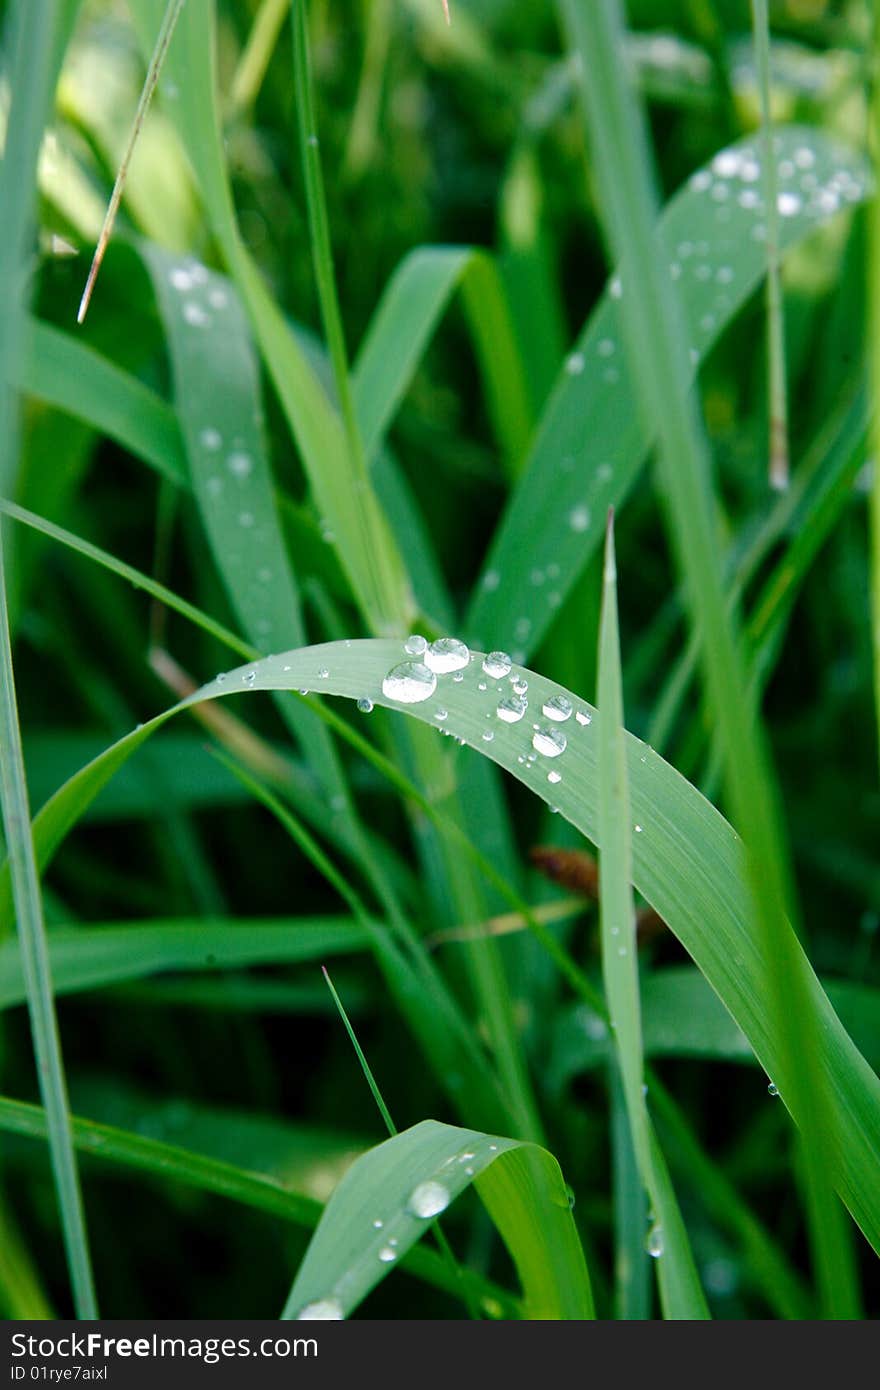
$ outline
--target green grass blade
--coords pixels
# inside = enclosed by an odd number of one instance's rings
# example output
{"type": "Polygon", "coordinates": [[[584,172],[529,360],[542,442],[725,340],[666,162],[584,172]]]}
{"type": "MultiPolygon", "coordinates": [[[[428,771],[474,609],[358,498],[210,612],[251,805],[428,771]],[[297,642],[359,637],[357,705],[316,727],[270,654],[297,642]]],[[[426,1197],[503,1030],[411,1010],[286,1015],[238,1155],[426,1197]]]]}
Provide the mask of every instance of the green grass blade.
{"type": "MultiPolygon", "coordinates": [[[[252,321],[254,333],[296,441],[317,508],[336,540],[337,551],[350,579],[352,589],[374,632],[404,631],[410,624],[414,607],[397,549],[370,482],[353,462],[343,422],[239,237],[228,181],[216,99],[215,64],[215,5],[209,1],[184,7],[165,70],[180,92],[172,113],[193,166],[197,171],[208,216],[252,321]]],[[[133,0],[132,12],[143,42],[154,29],[159,16],[158,0],[133,0]]]]}
{"type": "Polygon", "coordinates": [[[360,348],[355,366],[353,385],[357,412],[368,458],[388,430],[430,340],[455,291],[460,290],[485,383],[488,408],[510,473],[516,474],[533,426],[527,408],[528,394],[504,291],[494,260],[483,252],[461,247],[420,247],[401,262],[387,283],[360,348]]]}
{"type": "Polygon", "coordinates": [[[147,462],[172,483],[185,485],[186,467],[180,430],[173,411],[159,396],[97,352],[57,328],[32,317],[28,326],[25,350],[17,366],[17,385],[21,391],[84,421],[147,462]]]}
{"type": "Polygon", "coordinates": [[[282,1318],[342,1318],[348,1315],[428,1229],[429,1223],[473,1182],[514,1258],[524,1290],[524,1315],[529,1319],[590,1318],[593,1312],[589,1281],[561,1173],[553,1156],[538,1147],[426,1120],[369,1151],[353,1164],[335,1191],[298,1272],[282,1318]],[[529,1180],[536,1168],[542,1173],[540,1185],[529,1180]]]}
{"type": "Polygon", "coordinates": [[[632,886],[632,835],[644,830],[631,820],[623,721],[623,702],[616,592],[613,514],[609,512],[605,552],[602,614],[600,628],[598,668],[599,709],[596,736],[598,742],[600,869],[600,914],[603,977],[635,1157],[652,1209],[652,1226],[646,1237],[648,1253],[655,1259],[663,1311],[666,1318],[691,1320],[709,1317],[687,1236],[663,1156],[653,1132],[645,1098],[636,926],[632,886]]]}
{"type": "MultiPolygon", "coordinates": [[[[492,543],[468,613],[466,630],[484,645],[513,644],[524,660],[537,650],[571,588],[600,543],[608,506],[620,507],[639,474],[655,437],[655,427],[640,408],[637,375],[623,347],[626,284],[615,274],[569,356],[541,418],[524,475],[512,495],[492,543]],[[535,587],[534,571],[544,574],[546,582],[535,587]]],[[[753,139],[720,151],[667,205],[653,234],[651,260],[669,269],[687,327],[684,372],[690,381],[726,326],[758,287],[766,267],[766,247],[753,233],[762,222],[754,175],[761,170],[753,139]],[[716,202],[716,189],[725,193],[725,200],[716,202]]],[[[797,178],[783,188],[796,202],[796,211],[781,220],[780,252],[795,246],[847,204],[865,198],[869,174],[864,160],[815,128],[791,126],[778,129],[780,162],[810,161],[816,189],[805,195],[797,178]]]]}
{"type": "MultiPolygon", "coordinates": [[[[232,970],[260,964],[296,964],[350,952],[362,952],[369,947],[369,934],[357,923],[345,917],[264,920],[237,918],[234,923],[199,919],[145,920],[136,924],[53,929],[49,936],[49,955],[56,994],[63,995],[140,979],[164,971],[199,971],[232,970]]],[[[0,1010],[22,1003],[26,996],[22,966],[13,940],[0,943],[0,1010]]]]}
{"type": "Polygon", "coordinates": [[[766,275],[769,430],[769,484],[778,490],[785,490],[789,480],[788,407],[785,362],[785,338],[779,255],[779,229],[780,211],[771,104],[770,38],[767,0],[751,0],[753,32],[761,107],[761,138],[766,231],[767,270],[766,275]]]}
{"type": "MultiPolygon", "coordinates": [[[[717,810],[647,745],[627,734],[627,762],[633,818],[643,829],[633,840],[633,885],[666,921],[745,1034],[762,1067],[773,1078],[786,1049],[754,926],[749,881],[739,838],[717,810]]],[[[538,755],[532,763],[531,720],[510,724],[494,716],[500,697],[508,698],[509,682],[484,682],[480,654],[475,653],[461,683],[441,677],[439,692],[421,703],[402,706],[383,694],[383,679],[404,655],[401,642],[362,639],[284,654],[225,673],[188,702],[263,689],[316,689],[354,699],[370,699],[437,727],[436,712],[441,705],[449,714],[443,726],[535,791],[594,843],[598,844],[597,762],[591,706],[543,675],[513,667],[512,676],[528,679],[530,708],[538,712],[554,696],[573,704],[564,758],[558,770],[538,755]],[[559,783],[547,783],[547,770],[564,773],[559,783]],[[482,738],[488,728],[494,733],[491,743],[482,738]]],[[[868,1240],[880,1250],[880,1184],[876,1182],[880,1141],[880,1082],[849,1039],[789,927],[788,959],[821,1019],[820,1064],[831,1115],[829,1173],[868,1240]]],[[[40,862],[44,865],[95,795],[135,750],[186,703],[132,732],[66,783],[36,817],[33,834],[40,862]]],[[[6,867],[0,870],[0,886],[9,875],[6,867]]]]}
{"type": "MultiPolygon", "coordinates": [[[[97,1318],[97,1305],[68,1108],[65,1077],[53,997],[35,849],[32,839],[28,795],[23,763],[9,622],[2,530],[0,526],[0,748],[0,788],[12,894],[17,914],[18,932],[40,1090],[46,1106],[50,1155],[75,1308],[78,1318],[97,1318]]],[[[0,205],[4,210],[4,232],[0,242],[0,290],[6,307],[0,323],[0,493],[11,492],[17,475],[19,433],[18,400],[11,388],[23,338],[24,320],[20,283],[35,201],[34,171],[51,90],[57,10],[52,0],[36,0],[7,7],[4,32],[11,71],[17,74],[0,176],[0,205]]]]}
{"type": "Polygon", "coordinates": [[[234,112],[240,114],[253,105],[261,87],[273,52],[278,41],[284,20],[290,7],[291,0],[261,0],[261,2],[236,69],[232,84],[231,101],[234,112]]]}
{"type": "MultiPolygon", "coordinates": [[[[272,1215],[306,1229],[316,1228],[322,1216],[321,1203],[290,1190],[278,1177],[250,1171],[219,1159],[84,1118],[73,1117],[73,1135],[77,1150],[96,1159],[139,1171],[158,1181],[180,1183],[195,1190],[211,1193],[272,1215]]],[[[0,1096],[0,1131],[44,1141],[47,1133],[45,1113],[37,1106],[0,1096]]],[[[459,1291],[458,1280],[434,1252],[416,1248],[401,1260],[401,1268],[435,1287],[456,1295],[459,1291]]],[[[469,1270],[465,1274],[475,1295],[493,1300],[511,1315],[517,1304],[503,1289],[469,1270]]]]}

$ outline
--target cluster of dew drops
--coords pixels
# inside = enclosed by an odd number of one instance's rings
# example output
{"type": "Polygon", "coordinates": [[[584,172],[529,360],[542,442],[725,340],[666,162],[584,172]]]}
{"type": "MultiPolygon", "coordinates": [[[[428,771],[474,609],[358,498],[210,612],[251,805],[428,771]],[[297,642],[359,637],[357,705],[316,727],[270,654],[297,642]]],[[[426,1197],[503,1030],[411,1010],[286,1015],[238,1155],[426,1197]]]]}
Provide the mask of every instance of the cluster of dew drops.
{"type": "MultiPolygon", "coordinates": [[[[464,642],[454,637],[442,637],[429,644],[423,636],[413,634],[404,643],[405,659],[391,667],[382,681],[383,696],[397,705],[410,705],[426,701],[437,693],[440,681],[449,678],[455,683],[461,682],[468,667],[477,660],[464,642]]],[[[515,667],[510,656],[503,651],[494,651],[483,657],[477,688],[480,693],[490,695],[491,706],[486,713],[488,724],[482,735],[482,742],[494,743],[497,726],[518,726],[529,710],[528,682],[523,672],[515,667]]],[[[532,723],[530,744],[518,756],[518,763],[527,768],[542,758],[555,760],[565,752],[569,739],[563,727],[573,716],[577,725],[584,726],[591,724],[592,716],[588,710],[577,709],[566,695],[549,695],[542,703],[541,713],[546,723],[532,723]]],[[[448,709],[438,704],[433,716],[437,726],[443,726],[448,718],[448,709]]],[[[551,786],[562,782],[562,774],[555,766],[546,775],[551,786]]],[[[357,705],[365,713],[372,709],[372,701],[363,697],[357,705]]]]}
{"type": "MultiPolygon", "coordinates": [[[[452,1187],[437,1178],[418,1183],[409,1195],[406,1205],[406,1213],[420,1221],[431,1221],[447,1208],[455,1194],[452,1187]]],[[[334,1294],[308,1303],[297,1313],[297,1320],[341,1320],[345,1316],[341,1301],[334,1294]]],[[[371,1222],[379,1247],[376,1257],[381,1264],[392,1264],[399,1256],[399,1237],[385,1235],[385,1219],[376,1216],[371,1222]]],[[[464,1151],[445,1160],[443,1167],[455,1166],[460,1168],[468,1179],[474,1176],[475,1168],[471,1162],[477,1157],[473,1151],[464,1151]]],[[[488,1153],[494,1157],[498,1152],[498,1145],[493,1143],[488,1146],[488,1153]]],[[[455,1191],[460,1190],[460,1183],[455,1183],[455,1191]]]]}

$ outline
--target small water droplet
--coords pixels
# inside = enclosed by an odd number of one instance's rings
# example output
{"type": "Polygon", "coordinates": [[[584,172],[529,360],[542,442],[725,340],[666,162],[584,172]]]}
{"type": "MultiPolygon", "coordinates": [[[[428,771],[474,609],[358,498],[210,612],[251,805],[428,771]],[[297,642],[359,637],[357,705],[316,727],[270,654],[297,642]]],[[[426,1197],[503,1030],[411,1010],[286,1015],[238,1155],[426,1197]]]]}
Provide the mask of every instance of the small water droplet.
{"type": "Polygon", "coordinates": [[[362,713],[368,714],[373,711],[374,706],[373,701],[367,697],[362,697],[357,700],[357,709],[362,713]]]}
{"type": "Polygon", "coordinates": [[[563,722],[569,719],[572,713],[572,703],[568,698],[562,695],[551,696],[543,705],[542,711],[545,716],[556,722],[563,722]]]}
{"type": "Polygon", "coordinates": [[[490,729],[488,729],[483,732],[482,736],[482,740],[488,743],[494,741],[494,732],[490,729]]]}
{"type": "Polygon", "coordinates": [[[519,696],[524,696],[528,690],[528,681],[520,675],[516,675],[511,678],[511,686],[515,694],[519,696]]]}
{"type": "Polygon", "coordinates": [[[772,1080],[768,1085],[767,1089],[768,1093],[771,1097],[776,1097],[780,1094],[777,1086],[772,1080]]]}
{"type": "Polygon", "coordinates": [[[377,1218],[373,1220],[373,1227],[378,1230],[383,1228],[384,1224],[383,1219],[377,1218]]]}
{"type": "Polygon", "coordinates": [[[328,679],[330,674],[328,668],[324,667],[320,667],[317,673],[319,679],[328,679]]]}
{"type": "Polygon", "coordinates": [[[615,340],[608,338],[604,338],[599,341],[597,348],[598,355],[603,358],[607,358],[613,355],[616,349],[615,340]]]}
{"type": "Polygon", "coordinates": [[[576,351],[569,354],[565,361],[565,371],[570,375],[574,376],[579,375],[583,372],[585,364],[584,353],[576,351]]]}
{"type": "Polygon", "coordinates": [[[227,467],[232,474],[240,478],[246,478],[251,474],[253,467],[253,462],[251,457],[246,453],[242,451],[237,451],[230,454],[227,460],[227,467]]]}
{"type": "Polygon", "coordinates": [[[219,287],[215,287],[210,290],[208,297],[209,302],[214,309],[221,310],[227,307],[228,301],[228,296],[225,290],[219,287]]]}
{"type": "Polygon", "coordinates": [[[517,723],[524,715],[528,706],[528,702],[518,696],[504,697],[498,704],[496,712],[498,718],[507,723],[517,723]]]}
{"type": "Polygon", "coordinates": [[[416,661],[406,661],[395,666],[384,677],[382,685],[383,694],[388,698],[402,704],[418,703],[430,698],[436,688],[436,675],[428,666],[416,661]]]}
{"type": "Polygon", "coordinates": [[[468,647],[461,640],[451,637],[436,639],[427,649],[424,655],[425,664],[433,672],[442,674],[456,671],[464,667],[469,663],[470,655],[468,647]]]}
{"type": "Polygon", "coordinates": [[[590,523],[590,509],[582,504],[573,508],[569,515],[569,525],[571,529],[577,533],[585,532],[588,528],[590,523]]]}
{"type": "Polygon", "coordinates": [[[418,1218],[429,1219],[444,1211],[450,1202],[450,1192],[444,1185],[435,1181],[427,1181],[418,1185],[411,1194],[408,1201],[408,1207],[418,1218]]]}
{"type": "Polygon", "coordinates": [[[341,1305],[337,1299],[332,1298],[318,1300],[308,1304],[297,1314],[297,1320],[342,1320],[344,1316],[341,1305]]]}
{"type": "Polygon", "coordinates": [[[664,1242],[662,1228],[656,1223],[650,1228],[645,1241],[645,1251],[653,1258],[658,1258],[663,1254],[664,1246],[664,1242]]]}
{"type": "Polygon", "coordinates": [[[640,824],[634,824],[634,832],[638,834],[643,833],[643,826],[640,824]]]}
{"type": "Polygon", "coordinates": [[[253,684],[256,679],[257,674],[255,670],[250,670],[242,674],[242,682],[249,684],[253,684]]]}
{"type": "Polygon", "coordinates": [[[379,1260],[384,1263],[389,1263],[395,1260],[396,1256],[396,1251],[389,1246],[384,1246],[379,1252],[379,1260]]]}
{"type": "Polygon", "coordinates": [[[187,301],[184,305],[183,312],[183,316],[185,320],[190,326],[199,327],[205,327],[209,322],[209,316],[203,308],[193,301],[187,301]]]}
{"type": "Polygon", "coordinates": [[[547,773],[547,781],[552,784],[557,784],[561,782],[563,775],[554,769],[547,773]]]}
{"type": "Polygon", "coordinates": [[[777,208],[781,217],[794,217],[801,209],[802,205],[802,201],[799,195],[790,191],[786,190],[779,193],[777,200],[777,208]]]}
{"type": "Polygon", "coordinates": [[[488,570],[484,575],[482,581],[482,587],[488,592],[493,592],[499,587],[500,581],[500,573],[496,570],[488,570]]]}
{"type": "Polygon", "coordinates": [[[567,740],[565,734],[557,728],[538,729],[533,735],[532,745],[536,752],[548,757],[556,757],[563,753],[567,745],[567,740]]]}
{"type": "Polygon", "coordinates": [[[404,644],[404,649],[409,655],[420,656],[426,651],[427,646],[427,642],[425,638],[418,634],[412,634],[406,640],[404,644]]]}
{"type": "Polygon", "coordinates": [[[210,427],[206,427],[199,433],[199,443],[205,449],[212,452],[218,451],[222,444],[222,437],[220,433],[216,428],[210,427]]]}
{"type": "Polygon", "coordinates": [[[193,284],[192,278],[189,272],[186,268],[182,267],[174,267],[169,274],[169,281],[174,288],[181,292],[187,292],[192,288],[193,284]]]}
{"type": "Polygon", "coordinates": [[[579,710],[575,712],[575,717],[579,725],[586,726],[592,722],[592,716],[587,712],[579,710]]]}
{"type": "Polygon", "coordinates": [[[437,721],[443,723],[448,717],[448,711],[444,708],[441,707],[435,710],[434,717],[437,721]]]}

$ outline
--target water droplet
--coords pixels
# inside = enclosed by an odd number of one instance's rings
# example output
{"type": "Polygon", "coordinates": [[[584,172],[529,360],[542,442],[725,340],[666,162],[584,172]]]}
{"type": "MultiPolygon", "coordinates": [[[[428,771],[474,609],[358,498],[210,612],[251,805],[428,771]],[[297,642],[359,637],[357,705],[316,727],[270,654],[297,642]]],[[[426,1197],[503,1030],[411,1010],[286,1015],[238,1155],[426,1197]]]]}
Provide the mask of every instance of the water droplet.
{"type": "Polygon", "coordinates": [[[661,1227],[656,1223],[650,1228],[645,1241],[645,1251],[653,1258],[658,1258],[663,1254],[664,1246],[663,1232],[661,1227]]]}
{"type": "Polygon", "coordinates": [[[471,658],[468,647],[458,639],[450,637],[446,637],[435,640],[424,654],[425,663],[432,672],[441,673],[453,672],[466,666],[471,658]]]}
{"type": "Polygon", "coordinates": [[[185,320],[190,326],[199,327],[205,327],[209,322],[209,316],[203,308],[193,301],[187,301],[184,305],[183,312],[183,316],[185,320]]]}
{"type": "Polygon", "coordinates": [[[489,570],[484,575],[482,581],[483,588],[488,592],[493,592],[499,587],[500,581],[500,573],[496,570],[489,570]]]}
{"type": "Polygon", "coordinates": [[[483,732],[482,736],[482,740],[488,743],[494,741],[494,732],[490,729],[488,729],[483,732]]]}
{"type": "Polygon", "coordinates": [[[563,753],[567,744],[566,736],[561,730],[554,728],[539,729],[533,734],[532,745],[536,752],[548,757],[556,757],[563,753]]]}
{"type": "Polygon", "coordinates": [[[249,684],[253,684],[256,679],[257,674],[255,670],[250,670],[242,674],[242,682],[249,684]]]}
{"type": "Polygon", "coordinates": [[[225,682],[226,678],[226,673],[219,673],[216,678],[216,682],[219,684],[225,682]]]}
{"type": "Polygon", "coordinates": [[[563,775],[554,769],[547,773],[547,781],[553,785],[560,783],[563,775]]]}
{"type": "Polygon", "coordinates": [[[794,217],[801,209],[802,205],[802,201],[799,195],[790,191],[781,191],[777,198],[777,207],[780,215],[784,217],[794,217]]]}
{"type": "Polygon", "coordinates": [[[511,685],[515,694],[519,696],[524,696],[528,690],[528,681],[521,676],[511,677],[511,685]]]}
{"type": "Polygon", "coordinates": [[[395,1260],[396,1256],[396,1251],[389,1246],[384,1246],[379,1253],[379,1260],[384,1263],[389,1263],[395,1260]]]}
{"type": "Polygon", "coordinates": [[[498,718],[507,723],[515,723],[522,719],[528,707],[528,701],[517,696],[506,697],[499,701],[496,712],[498,718]]]}
{"type": "Polygon", "coordinates": [[[239,515],[238,520],[240,525],[244,528],[251,528],[254,524],[254,517],[252,513],[248,511],[242,511],[239,515]]]}
{"type": "Polygon", "coordinates": [[[610,281],[609,292],[612,298],[617,299],[621,299],[623,292],[623,288],[622,283],[619,277],[615,277],[610,281]]]}
{"type": "Polygon", "coordinates": [[[382,1229],[384,1225],[383,1219],[378,1218],[374,1219],[372,1224],[375,1229],[382,1229]]]}
{"type": "Polygon", "coordinates": [[[421,656],[426,650],[427,646],[427,642],[425,638],[418,634],[411,634],[404,643],[404,650],[409,654],[415,656],[421,656]]]}
{"type": "Polygon", "coordinates": [[[238,451],[229,455],[227,462],[227,467],[232,474],[240,478],[246,478],[251,474],[253,467],[253,462],[251,457],[246,453],[242,451],[238,451]]]}
{"type": "Polygon", "coordinates": [[[692,176],[689,182],[689,186],[696,191],[704,191],[710,187],[712,183],[712,176],[708,170],[700,170],[692,176]]]}
{"type": "Polygon", "coordinates": [[[357,709],[361,712],[367,714],[373,711],[374,705],[372,700],[367,697],[362,697],[357,700],[357,709]]]}
{"type": "Polygon", "coordinates": [[[344,1316],[341,1305],[336,1298],[328,1298],[315,1301],[308,1304],[298,1313],[297,1320],[342,1320],[344,1316]]]}
{"type": "Polygon", "coordinates": [[[583,372],[585,364],[584,354],[580,352],[573,352],[565,359],[565,371],[572,376],[579,375],[583,372]]]}
{"type": "Polygon", "coordinates": [[[780,1094],[777,1086],[772,1080],[768,1085],[767,1089],[768,1093],[771,1097],[776,1097],[780,1094]]]}
{"type": "Polygon", "coordinates": [[[635,824],[634,829],[635,833],[639,834],[643,833],[643,828],[641,824],[635,824]]]}
{"type": "Polygon", "coordinates": [[[228,297],[226,291],[218,286],[210,290],[208,297],[211,306],[219,310],[226,308],[228,301],[228,297]]]}
{"type": "Polygon", "coordinates": [[[445,1210],[450,1201],[450,1193],[446,1187],[435,1181],[427,1181],[420,1184],[414,1189],[409,1198],[408,1207],[415,1215],[423,1219],[430,1219],[445,1210]]]}
{"type": "Polygon", "coordinates": [[[575,717],[579,725],[586,726],[590,724],[592,720],[591,715],[587,712],[579,710],[575,712],[575,717]]]}
{"type": "Polygon", "coordinates": [[[542,711],[545,716],[556,722],[563,722],[569,719],[572,713],[572,705],[570,700],[562,695],[551,696],[543,705],[542,711]]]}
{"type": "Polygon", "coordinates": [[[382,688],[384,696],[399,703],[408,704],[418,703],[430,698],[436,688],[436,675],[428,666],[416,661],[407,661],[398,664],[387,673],[383,680],[382,688]]]}
{"type": "Polygon", "coordinates": [[[448,717],[448,711],[444,708],[440,707],[435,711],[434,718],[439,722],[444,722],[448,717]]]}
{"type": "Polygon", "coordinates": [[[330,674],[328,668],[324,667],[320,667],[317,673],[319,679],[328,679],[330,674]]]}
{"type": "Polygon", "coordinates": [[[169,274],[169,281],[174,288],[181,292],[187,292],[192,288],[193,284],[192,278],[188,270],[183,267],[174,267],[169,274]]]}
{"type": "Polygon", "coordinates": [[[604,338],[599,341],[597,348],[597,352],[600,357],[607,358],[613,355],[616,349],[615,340],[608,338],[604,338]]]}
{"type": "Polygon", "coordinates": [[[216,428],[210,427],[206,427],[200,432],[199,439],[200,445],[205,449],[212,452],[218,451],[222,444],[222,437],[220,433],[216,428]]]}
{"type": "Polygon", "coordinates": [[[573,508],[569,515],[569,525],[572,530],[578,533],[584,532],[588,529],[590,522],[590,511],[588,507],[582,504],[573,508]]]}

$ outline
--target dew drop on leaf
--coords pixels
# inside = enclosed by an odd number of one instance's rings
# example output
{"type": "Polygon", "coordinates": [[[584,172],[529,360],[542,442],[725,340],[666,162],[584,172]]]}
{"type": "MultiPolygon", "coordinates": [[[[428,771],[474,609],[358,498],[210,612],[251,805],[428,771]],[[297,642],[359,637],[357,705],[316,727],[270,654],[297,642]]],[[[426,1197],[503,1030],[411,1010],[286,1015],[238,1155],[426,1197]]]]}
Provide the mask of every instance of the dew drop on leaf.
{"type": "Polygon", "coordinates": [[[416,661],[405,661],[393,667],[384,677],[382,685],[383,694],[388,698],[402,704],[411,704],[418,703],[430,698],[436,688],[436,674],[426,665],[416,661]]]}
{"type": "Polygon", "coordinates": [[[441,1213],[449,1204],[451,1197],[449,1190],[442,1184],[435,1181],[427,1181],[418,1185],[411,1194],[408,1201],[408,1207],[418,1218],[429,1219],[441,1213]]]}

